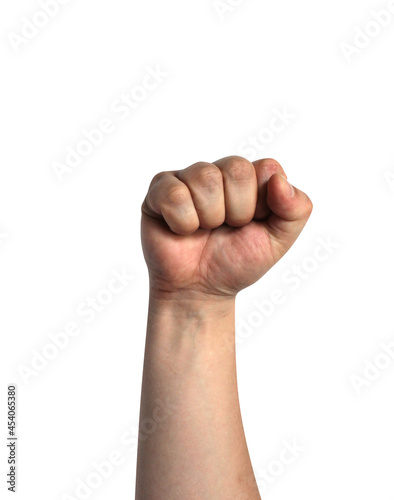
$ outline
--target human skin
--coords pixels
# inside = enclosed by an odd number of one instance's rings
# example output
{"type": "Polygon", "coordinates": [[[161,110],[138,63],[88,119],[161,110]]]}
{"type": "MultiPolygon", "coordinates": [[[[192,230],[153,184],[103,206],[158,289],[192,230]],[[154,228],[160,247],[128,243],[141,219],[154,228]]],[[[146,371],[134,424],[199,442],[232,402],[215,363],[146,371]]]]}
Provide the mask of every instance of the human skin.
{"type": "Polygon", "coordinates": [[[150,295],[140,413],[140,435],[137,464],[136,500],[260,500],[245,438],[238,397],[235,352],[235,299],[239,292],[259,280],[291,247],[304,227],[312,211],[312,203],[306,194],[288,183],[284,170],[276,160],[264,159],[251,163],[244,158],[232,156],[211,163],[199,162],[184,170],[159,173],[154,177],[142,206],[142,243],[150,281],[150,295]]]}

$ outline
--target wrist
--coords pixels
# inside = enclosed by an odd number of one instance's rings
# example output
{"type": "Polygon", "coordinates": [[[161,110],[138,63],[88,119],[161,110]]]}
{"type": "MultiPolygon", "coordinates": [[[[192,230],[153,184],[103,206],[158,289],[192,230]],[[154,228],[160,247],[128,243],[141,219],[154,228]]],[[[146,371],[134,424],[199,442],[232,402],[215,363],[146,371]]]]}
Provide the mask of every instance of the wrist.
{"type": "Polygon", "coordinates": [[[224,349],[233,352],[235,348],[235,297],[223,298],[215,298],[202,296],[198,294],[158,294],[151,290],[149,305],[148,330],[147,339],[149,344],[160,346],[161,356],[164,351],[168,354],[173,352],[173,346],[179,346],[180,340],[186,351],[189,344],[194,352],[216,353],[224,349]]]}
{"type": "Polygon", "coordinates": [[[171,317],[179,318],[198,317],[202,319],[215,319],[233,317],[235,309],[235,296],[220,296],[208,295],[197,291],[187,290],[172,292],[166,291],[164,292],[151,288],[150,292],[149,313],[158,314],[171,317]]]}

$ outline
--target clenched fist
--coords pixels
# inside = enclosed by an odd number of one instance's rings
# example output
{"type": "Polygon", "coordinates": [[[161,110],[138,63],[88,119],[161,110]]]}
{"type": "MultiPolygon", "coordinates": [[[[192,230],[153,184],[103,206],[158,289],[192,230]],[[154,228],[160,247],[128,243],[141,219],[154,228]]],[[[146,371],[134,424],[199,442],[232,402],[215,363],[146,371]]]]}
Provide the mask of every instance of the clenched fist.
{"type": "Polygon", "coordinates": [[[312,203],[306,194],[289,184],[283,169],[274,159],[259,160],[252,163],[242,157],[232,156],[210,163],[199,162],[183,170],[158,173],[154,178],[142,206],[142,244],[149,271],[152,293],[163,298],[232,298],[241,290],[256,282],[286,253],[300,234],[312,211],[312,203]]]}

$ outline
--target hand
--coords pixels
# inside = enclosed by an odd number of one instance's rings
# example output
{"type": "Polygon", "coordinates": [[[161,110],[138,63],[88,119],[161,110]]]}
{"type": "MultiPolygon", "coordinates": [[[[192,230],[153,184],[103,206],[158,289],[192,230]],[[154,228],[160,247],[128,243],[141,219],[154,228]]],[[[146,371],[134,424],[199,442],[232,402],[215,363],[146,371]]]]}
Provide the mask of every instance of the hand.
{"type": "Polygon", "coordinates": [[[274,159],[259,160],[252,163],[242,157],[232,156],[211,163],[199,162],[184,170],[160,173],[154,177],[142,206],[142,241],[145,258],[148,266],[152,293],[163,298],[234,298],[238,292],[259,280],[291,247],[304,227],[312,211],[312,203],[305,193],[291,186],[287,181],[283,169],[274,159]]]}

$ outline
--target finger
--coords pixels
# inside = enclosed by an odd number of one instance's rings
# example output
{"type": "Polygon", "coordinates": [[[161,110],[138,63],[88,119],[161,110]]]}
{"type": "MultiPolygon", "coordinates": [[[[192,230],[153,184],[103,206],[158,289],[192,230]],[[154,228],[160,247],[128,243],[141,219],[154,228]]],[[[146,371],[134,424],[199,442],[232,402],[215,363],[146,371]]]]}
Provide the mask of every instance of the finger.
{"type": "Polygon", "coordinates": [[[200,227],[206,229],[212,229],[221,226],[225,220],[225,204],[223,178],[221,171],[217,166],[209,163],[199,162],[183,170],[176,172],[177,178],[187,185],[192,196],[193,202],[199,218],[200,227]]]}
{"type": "Polygon", "coordinates": [[[171,230],[175,233],[181,235],[188,235],[193,233],[199,228],[199,219],[188,187],[176,177],[173,172],[164,172],[155,176],[152,182],[142,207],[143,212],[147,215],[157,218],[163,218],[171,230]]]}
{"type": "Polygon", "coordinates": [[[275,159],[263,159],[252,162],[256,170],[257,181],[258,185],[258,196],[256,210],[254,215],[254,219],[259,220],[266,218],[271,212],[271,211],[267,203],[267,190],[268,182],[271,176],[276,173],[279,173],[287,177],[281,165],[275,159]]]}
{"type": "Polygon", "coordinates": [[[268,180],[267,191],[267,202],[269,207],[272,212],[267,219],[267,227],[270,233],[272,241],[276,247],[278,253],[277,258],[280,258],[294,242],[298,237],[305,225],[313,209],[313,204],[307,195],[302,191],[292,186],[281,174],[275,174],[268,180]]]}
{"type": "Polygon", "coordinates": [[[257,197],[258,195],[256,171],[252,163],[245,159],[237,156],[231,156],[219,160],[213,163],[222,171],[223,178],[226,212],[226,217],[225,222],[229,225],[235,227],[240,227],[249,223],[253,218],[256,209],[257,197]]]}

